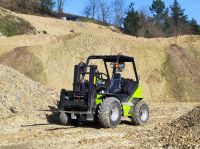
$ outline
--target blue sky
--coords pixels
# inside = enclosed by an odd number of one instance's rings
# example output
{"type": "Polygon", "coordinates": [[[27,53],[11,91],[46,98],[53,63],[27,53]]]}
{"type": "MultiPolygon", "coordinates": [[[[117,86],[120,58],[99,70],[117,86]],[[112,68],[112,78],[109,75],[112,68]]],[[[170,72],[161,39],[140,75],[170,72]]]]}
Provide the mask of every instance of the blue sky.
{"type": "MultiPolygon", "coordinates": [[[[193,18],[196,19],[199,24],[200,24],[200,0],[181,0],[177,1],[181,4],[181,7],[185,9],[185,13],[188,15],[189,19],[193,18]]],[[[65,12],[79,15],[83,15],[83,13],[82,13],[84,8],[87,4],[88,0],[67,0],[66,4],[65,5],[64,10],[65,12]]],[[[131,2],[133,1],[135,4],[135,8],[138,10],[145,8],[148,8],[151,4],[153,0],[126,0],[127,5],[131,2]]],[[[168,6],[173,3],[173,0],[164,0],[164,1],[167,7],[168,6]]]]}

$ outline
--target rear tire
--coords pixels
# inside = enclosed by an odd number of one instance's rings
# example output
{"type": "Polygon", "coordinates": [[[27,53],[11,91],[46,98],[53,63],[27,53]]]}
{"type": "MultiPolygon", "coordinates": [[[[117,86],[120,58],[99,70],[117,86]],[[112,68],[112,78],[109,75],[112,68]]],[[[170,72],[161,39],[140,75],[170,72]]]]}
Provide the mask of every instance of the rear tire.
{"type": "Polygon", "coordinates": [[[120,123],[122,114],[121,105],[120,101],[116,98],[114,97],[110,97],[105,99],[104,99],[102,103],[99,107],[98,114],[99,121],[101,125],[102,126],[106,128],[111,128],[115,127],[120,123]]]}
{"type": "Polygon", "coordinates": [[[69,119],[66,113],[64,112],[60,112],[59,115],[59,123],[62,125],[67,125],[69,123],[69,119]]]}
{"type": "Polygon", "coordinates": [[[132,109],[132,114],[131,119],[133,123],[133,124],[138,125],[143,125],[148,121],[149,117],[149,108],[146,103],[142,101],[138,101],[135,106],[133,110],[132,109]]]}

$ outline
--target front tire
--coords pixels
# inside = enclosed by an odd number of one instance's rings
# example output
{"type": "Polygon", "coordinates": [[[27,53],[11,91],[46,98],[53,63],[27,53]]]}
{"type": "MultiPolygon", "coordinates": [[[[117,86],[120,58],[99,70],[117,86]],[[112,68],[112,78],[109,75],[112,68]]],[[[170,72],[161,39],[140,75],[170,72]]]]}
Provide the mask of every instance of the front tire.
{"type": "Polygon", "coordinates": [[[98,114],[99,121],[101,125],[102,126],[106,128],[111,128],[115,127],[120,123],[122,114],[121,105],[120,101],[117,98],[113,97],[108,97],[110,98],[105,98],[102,103],[99,107],[98,114]]]}
{"type": "Polygon", "coordinates": [[[132,114],[131,119],[133,123],[133,124],[138,125],[144,125],[146,122],[147,124],[147,122],[149,118],[149,108],[146,103],[142,101],[138,101],[135,106],[133,110],[132,109],[132,114]]]}

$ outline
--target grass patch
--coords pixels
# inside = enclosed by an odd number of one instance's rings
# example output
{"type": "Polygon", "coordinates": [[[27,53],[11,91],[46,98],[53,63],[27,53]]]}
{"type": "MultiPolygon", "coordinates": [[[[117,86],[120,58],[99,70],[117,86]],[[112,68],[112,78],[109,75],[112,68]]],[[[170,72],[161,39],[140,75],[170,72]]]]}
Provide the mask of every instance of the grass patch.
{"type": "Polygon", "coordinates": [[[3,36],[8,36],[8,37],[17,35],[30,34],[35,34],[36,32],[35,28],[28,22],[23,19],[13,15],[10,13],[9,12],[0,10],[1,14],[0,12],[0,30],[1,34],[5,35],[3,36]]]}

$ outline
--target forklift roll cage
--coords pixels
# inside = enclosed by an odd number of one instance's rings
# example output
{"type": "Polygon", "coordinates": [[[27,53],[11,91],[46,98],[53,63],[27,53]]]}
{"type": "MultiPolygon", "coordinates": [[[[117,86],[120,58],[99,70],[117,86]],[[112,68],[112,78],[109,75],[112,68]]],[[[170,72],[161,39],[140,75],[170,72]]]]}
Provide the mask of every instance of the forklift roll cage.
{"type": "MultiPolygon", "coordinates": [[[[103,60],[107,75],[109,80],[110,80],[110,77],[108,69],[107,62],[113,62],[120,63],[131,62],[134,70],[136,81],[138,84],[139,82],[139,77],[137,71],[135,62],[133,57],[126,56],[122,55],[109,55],[111,56],[91,55],[93,56],[89,56],[86,62],[86,66],[88,67],[91,60],[103,60]]],[[[87,69],[84,71],[87,72],[87,69]]]]}

